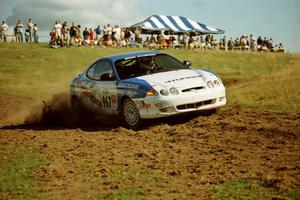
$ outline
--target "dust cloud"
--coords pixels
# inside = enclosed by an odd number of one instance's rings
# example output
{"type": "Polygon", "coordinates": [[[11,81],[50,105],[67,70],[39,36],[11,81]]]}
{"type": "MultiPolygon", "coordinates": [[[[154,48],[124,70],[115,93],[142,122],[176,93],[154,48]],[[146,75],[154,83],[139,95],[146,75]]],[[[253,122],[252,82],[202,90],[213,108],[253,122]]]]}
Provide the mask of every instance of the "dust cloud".
{"type": "Polygon", "coordinates": [[[24,123],[25,125],[44,126],[49,128],[58,126],[68,128],[93,127],[114,127],[119,125],[118,120],[112,120],[113,116],[99,116],[95,117],[87,112],[83,111],[79,113],[72,111],[70,100],[70,96],[68,92],[64,92],[53,95],[51,99],[47,101],[43,101],[37,105],[33,106],[30,113],[25,117],[24,123]]]}

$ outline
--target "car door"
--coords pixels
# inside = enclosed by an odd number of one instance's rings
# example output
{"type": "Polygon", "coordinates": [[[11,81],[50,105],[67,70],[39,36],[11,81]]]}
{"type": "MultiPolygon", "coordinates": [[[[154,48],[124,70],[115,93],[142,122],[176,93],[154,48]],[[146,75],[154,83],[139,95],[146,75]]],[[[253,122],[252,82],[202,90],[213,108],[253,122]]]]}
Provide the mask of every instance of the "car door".
{"type": "Polygon", "coordinates": [[[90,108],[91,112],[96,113],[112,114],[116,113],[118,107],[117,102],[117,95],[116,80],[114,72],[112,67],[112,63],[108,60],[103,59],[103,60],[98,61],[89,69],[86,76],[90,79],[89,84],[87,87],[91,95],[90,102],[90,108]]]}

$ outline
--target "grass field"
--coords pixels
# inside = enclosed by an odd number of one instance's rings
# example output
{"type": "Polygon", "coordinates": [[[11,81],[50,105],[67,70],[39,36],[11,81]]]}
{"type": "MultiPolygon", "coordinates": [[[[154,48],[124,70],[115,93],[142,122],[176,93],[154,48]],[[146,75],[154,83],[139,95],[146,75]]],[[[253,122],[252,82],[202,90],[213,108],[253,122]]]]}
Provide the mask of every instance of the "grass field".
{"type": "MultiPolygon", "coordinates": [[[[174,56],[180,60],[189,60],[193,63],[192,67],[197,68],[205,68],[210,69],[220,74],[227,87],[228,103],[234,105],[252,107],[256,107],[278,111],[296,112],[300,112],[300,55],[296,54],[252,53],[242,52],[202,51],[165,50],[164,51],[174,56]]],[[[90,48],[70,48],[52,49],[48,48],[46,44],[33,45],[25,44],[20,45],[16,44],[1,44],[0,45],[0,93],[12,94],[31,98],[48,97],[60,91],[68,91],[69,80],[84,69],[93,61],[104,56],[124,52],[143,50],[144,49],[132,49],[90,48]]]]}
{"type": "MultiPolygon", "coordinates": [[[[162,51],[172,55],[180,60],[191,60],[193,68],[206,68],[218,73],[221,77],[227,89],[228,106],[235,108],[246,108],[247,112],[252,109],[265,110],[269,112],[295,114],[300,113],[300,54],[251,53],[245,52],[200,51],[166,49],[162,51]]],[[[31,106],[44,100],[48,100],[56,94],[69,91],[69,84],[70,80],[95,60],[104,56],[125,52],[138,51],[148,49],[130,49],[94,48],[87,47],[51,49],[45,44],[28,44],[0,43],[0,95],[7,97],[11,96],[15,99],[19,98],[31,106]]],[[[38,190],[39,170],[41,166],[53,164],[54,160],[48,160],[46,155],[42,154],[42,150],[47,149],[48,143],[34,148],[19,143],[15,143],[3,134],[6,141],[0,141],[6,145],[0,146],[0,190],[0,199],[32,199],[37,198],[52,191],[38,190]],[[14,148],[18,146],[23,148],[14,148]]],[[[148,169],[139,169],[132,166],[127,166],[119,169],[112,170],[109,175],[103,178],[87,177],[87,184],[98,185],[108,185],[117,183],[127,187],[117,188],[112,194],[111,190],[98,195],[96,199],[143,199],[148,196],[144,185],[155,188],[168,182],[176,184],[177,180],[173,179],[163,171],[159,172],[148,169]],[[129,185],[135,181],[136,185],[129,185]]],[[[277,191],[270,187],[268,182],[261,182],[256,180],[242,179],[229,181],[215,187],[213,199],[297,199],[300,191],[288,192],[277,191]]],[[[89,172],[94,160],[89,160],[80,165],[80,171],[89,172]]],[[[114,138],[114,134],[102,133],[98,135],[104,141],[105,136],[114,138]]],[[[135,135],[130,132],[128,141],[136,140],[135,135]]],[[[161,140],[159,135],[151,132],[151,137],[157,137],[157,141],[161,140]]],[[[59,132],[63,132],[61,138],[69,135],[61,130],[56,133],[60,137],[59,132]]],[[[26,139],[26,133],[22,134],[23,130],[16,132],[26,139]]],[[[202,140],[201,136],[197,139],[191,138],[193,142],[202,140]]],[[[75,139],[69,145],[75,145],[79,140],[75,139]]],[[[212,122],[213,127],[220,122],[217,120],[212,122]]],[[[87,140],[92,135],[86,133],[87,140]]],[[[237,127],[239,131],[246,127],[237,127]]],[[[141,136],[149,134],[140,132],[141,136]]],[[[55,130],[48,135],[56,134],[55,130]]],[[[162,187],[158,190],[170,189],[162,187]]],[[[234,121],[238,126],[239,120],[234,121]]],[[[85,155],[90,153],[79,152],[85,155]]],[[[38,132],[33,134],[46,134],[38,132]]],[[[255,129],[250,126],[250,130],[255,129]]]]}

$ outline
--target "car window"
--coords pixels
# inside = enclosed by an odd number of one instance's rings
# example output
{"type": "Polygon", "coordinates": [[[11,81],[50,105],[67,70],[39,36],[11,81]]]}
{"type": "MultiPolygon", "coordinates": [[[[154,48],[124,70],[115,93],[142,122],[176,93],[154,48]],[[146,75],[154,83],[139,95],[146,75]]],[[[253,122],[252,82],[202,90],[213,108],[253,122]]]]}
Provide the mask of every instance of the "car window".
{"type": "Polygon", "coordinates": [[[92,79],[97,80],[105,81],[104,80],[103,78],[101,78],[103,74],[109,74],[107,73],[113,74],[113,72],[112,67],[110,62],[106,60],[100,60],[92,65],[89,69],[87,73],[87,76],[92,79]]]}
{"type": "Polygon", "coordinates": [[[171,56],[164,54],[160,54],[156,55],[149,55],[137,57],[134,58],[117,60],[115,63],[116,69],[120,79],[122,80],[139,76],[147,75],[162,72],[175,70],[182,69],[187,69],[187,67],[182,63],[176,59],[171,56]]]}
{"type": "Polygon", "coordinates": [[[164,71],[168,71],[180,69],[186,69],[187,67],[182,63],[176,59],[168,55],[163,54],[155,56],[155,62],[158,68],[164,71]]]}
{"type": "Polygon", "coordinates": [[[119,60],[115,62],[116,69],[120,79],[122,80],[138,76],[140,75],[140,72],[138,60],[137,58],[133,58],[135,59],[123,60],[119,60]]]}

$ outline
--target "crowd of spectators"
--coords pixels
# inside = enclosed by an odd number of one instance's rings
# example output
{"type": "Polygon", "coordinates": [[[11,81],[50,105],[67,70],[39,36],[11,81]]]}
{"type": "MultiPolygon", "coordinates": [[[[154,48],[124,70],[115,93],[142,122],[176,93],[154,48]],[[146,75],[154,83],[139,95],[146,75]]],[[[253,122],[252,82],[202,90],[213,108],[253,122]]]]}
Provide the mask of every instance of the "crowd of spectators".
{"type": "Polygon", "coordinates": [[[49,45],[53,47],[74,46],[99,46],[104,47],[108,46],[115,47],[125,47],[132,46],[133,42],[137,42],[141,41],[140,36],[139,30],[134,31],[129,28],[121,27],[116,24],[113,28],[109,23],[101,28],[100,25],[95,28],[85,27],[84,29],[78,24],[72,23],[70,27],[66,21],[62,23],[57,19],[54,24],[50,33],[50,40],[49,45]]]}
{"type": "MultiPolygon", "coordinates": [[[[14,41],[18,43],[23,43],[25,39],[25,42],[34,43],[32,42],[38,43],[39,36],[38,33],[38,28],[36,22],[35,24],[31,18],[29,18],[27,25],[25,27],[21,20],[18,20],[15,25],[13,29],[13,37],[12,41],[14,41]],[[25,32],[24,30],[25,28],[25,32]]],[[[3,20],[0,29],[0,41],[7,42],[9,34],[8,33],[8,26],[5,20],[3,20]]]]}
{"type": "MultiPolygon", "coordinates": [[[[79,46],[104,47],[113,47],[117,48],[126,47],[143,47],[152,49],[173,48],[179,49],[206,50],[246,51],[279,52],[285,52],[282,43],[274,44],[273,38],[269,38],[260,36],[256,39],[252,34],[248,35],[243,35],[234,39],[231,36],[228,40],[225,35],[218,40],[214,38],[214,35],[206,35],[196,36],[189,33],[186,33],[174,35],[166,35],[163,31],[155,34],[142,34],[142,30],[138,28],[121,27],[118,25],[112,26],[108,24],[102,27],[99,24],[96,28],[86,27],[81,27],[81,25],[72,22],[70,26],[66,20],[62,23],[56,19],[49,34],[50,37],[49,46],[54,48],[63,47],[79,46]]],[[[19,19],[13,29],[14,41],[19,42],[23,42],[25,36],[25,41],[30,43],[34,42],[38,43],[39,37],[37,23],[36,25],[30,17],[25,28],[22,22],[19,19]]],[[[5,42],[7,41],[8,31],[8,25],[3,20],[0,29],[0,39],[5,42]]]]}

